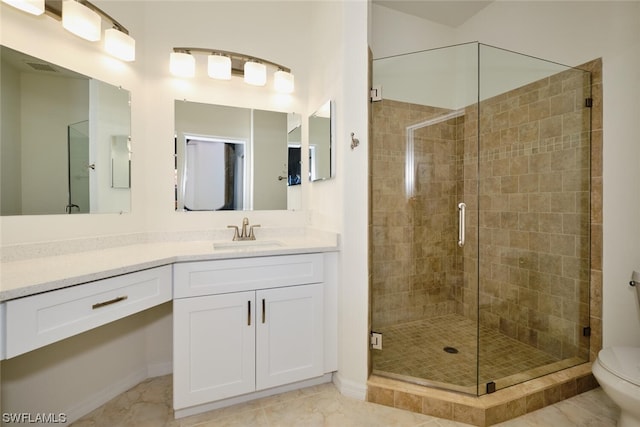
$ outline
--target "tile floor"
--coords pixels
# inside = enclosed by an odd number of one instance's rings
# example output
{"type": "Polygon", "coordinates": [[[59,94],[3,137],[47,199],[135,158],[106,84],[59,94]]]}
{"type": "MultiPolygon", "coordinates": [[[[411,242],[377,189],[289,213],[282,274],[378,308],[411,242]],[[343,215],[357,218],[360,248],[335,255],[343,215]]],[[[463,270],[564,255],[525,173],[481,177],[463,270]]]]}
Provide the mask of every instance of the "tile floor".
{"type": "MultiPolygon", "coordinates": [[[[391,426],[422,427],[464,427],[464,424],[361,401],[343,396],[329,383],[265,398],[185,418],[174,420],[171,407],[172,393],[172,375],[146,380],[71,425],[75,427],[209,427],[217,426],[286,427],[298,426],[305,427],[323,426],[328,427],[387,427],[391,426]]],[[[596,427],[614,427],[618,416],[617,409],[599,388],[498,425],[505,427],[551,426],[560,427],[592,426],[596,427]]]]}
{"type": "MultiPolygon", "coordinates": [[[[372,350],[374,374],[421,383],[424,378],[433,383],[443,383],[452,386],[451,389],[476,395],[477,368],[477,331],[476,323],[462,316],[453,314],[379,329],[383,334],[383,351],[372,350]],[[458,353],[446,353],[444,347],[454,347],[458,353]]],[[[492,381],[498,383],[503,387],[508,384],[499,381],[517,375],[519,382],[583,362],[575,358],[575,363],[563,363],[553,356],[531,346],[527,345],[489,328],[480,326],[480,385],[492,381]]]]}

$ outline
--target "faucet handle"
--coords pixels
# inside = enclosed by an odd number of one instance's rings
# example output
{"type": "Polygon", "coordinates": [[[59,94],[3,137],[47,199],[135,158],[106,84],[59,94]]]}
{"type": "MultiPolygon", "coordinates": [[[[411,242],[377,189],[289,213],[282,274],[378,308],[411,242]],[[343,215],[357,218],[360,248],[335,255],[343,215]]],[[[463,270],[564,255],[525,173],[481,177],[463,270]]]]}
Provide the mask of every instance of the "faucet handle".
{"type": "Polygon", "coordinates": [[[248,240],[256,240],[256,238],[254,232],[254,227],[260,227],[260,225],[258,224],[256,225],[254,225],[250,226],[249,234],[248,238],[250,239],[248,240]]]}
{"type": "Polygon", "coordinates": [[[227,228],[233,228],[234,230],[234,235],[232,240],[235,241],[239,240],[239,233],[238,226],[230,225],[228,225],[227,228]]]}

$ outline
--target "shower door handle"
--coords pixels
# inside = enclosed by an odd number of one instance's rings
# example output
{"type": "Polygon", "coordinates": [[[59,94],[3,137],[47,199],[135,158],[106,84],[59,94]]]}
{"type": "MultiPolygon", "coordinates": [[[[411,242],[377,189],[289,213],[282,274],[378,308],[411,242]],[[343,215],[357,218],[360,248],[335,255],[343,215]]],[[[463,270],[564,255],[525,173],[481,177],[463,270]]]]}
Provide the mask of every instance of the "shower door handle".
{"type": "Polygon", "coordinates": [[[465,226],[466,208],[466,204],[462,202],[458,204],[459,221],[458,240],[458,246],[463,247],[465,243],[465,226]]]}

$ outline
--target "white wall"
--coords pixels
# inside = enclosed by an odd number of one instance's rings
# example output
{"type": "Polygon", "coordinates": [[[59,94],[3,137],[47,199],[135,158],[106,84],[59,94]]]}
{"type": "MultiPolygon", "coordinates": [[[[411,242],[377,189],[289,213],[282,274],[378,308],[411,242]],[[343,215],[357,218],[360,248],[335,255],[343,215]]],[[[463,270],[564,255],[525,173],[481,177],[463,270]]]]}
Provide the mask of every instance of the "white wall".
{"type": "Polygon", "coordinates": [[[640,131],[640,72],[640,2],[596,1],[555,2],[535,1],[496,1],[452,32],[435,23],[406,16],[400,20],[398,13],[374,5],[374,33],[372,46],[374,58],[469,41],[477,41],[569,65],[579,65],[599,57],[603,58],[604,124],[603,179],[604,183],[603,266],[603,337],[605,346],[619,344],[640,345],[640,309],[629,283],[631,270],[640,268],[640,167],[640,146],[638,142],[640,131]],[[419,42],[410,33],[414,28],[417,34],[434,34],[433,39],[421,38],[419,42]]]}
{"type": "Polygon", "coordinates": [[[365,1],[346,1],[344,5],[342,43],[343,67],[339,69],[344,79],[341,95],[336,103],[343,109],[337,113],[338,121],[337,126],[338,164],[337,171],[342,177],[342,208],[340,212],[343,224],[340,280],[339,319],[339,377],[343,382],[342,393],[364,399],[368,373],[369,326],[368,321],[369,314],[368,221],[368,183],[369,179],[368,136],[368,101],[369,97],[368,66],[368,7],[365,1]],[[351,149],[351,133],[361,142],[357,148],[351,149]]]}
{"type": "Polygon", "coordinates": [[[451,27],[426,20],[374,4],[372,8],[370,38],[370,46],[372,50],[374,59],[435,48],[447,46],[457,43],[457,30],[451,27]]]}
{"type": "Polygon", "coordinates": [[[0,158],[0,214],[16,215],[21,212],[21,156],[20,146],[14,142],[20,140],[20,88],[19,71],[2,61],[0,73],[1,81],[0,90],[2,94],[0,110],[1,121],[0,126],[0,139],[2,156],[0,158]]]}

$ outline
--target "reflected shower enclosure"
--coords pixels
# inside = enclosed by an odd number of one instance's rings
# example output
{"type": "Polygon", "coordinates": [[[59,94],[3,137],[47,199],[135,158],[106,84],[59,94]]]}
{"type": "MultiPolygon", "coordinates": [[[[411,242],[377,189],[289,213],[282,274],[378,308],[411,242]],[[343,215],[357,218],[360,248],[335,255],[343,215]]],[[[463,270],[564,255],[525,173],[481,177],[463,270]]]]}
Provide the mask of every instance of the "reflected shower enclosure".
{"type": "Polygon", "coordinates": [[[70,214],[77,213],[89,213],[90,203],[90,182],[89,184],[90,156],[89,121],[85,120],[68,126],[68,138],[67,142],[68,148],[68,203],[65,209],[66,213],[70,214]]]}
{"type": "Polygon", "coordinates": [[[372,373],[414,383],[479,395],[588,361],[589,354],[590,186],[590,72],[478,43],[465,44],[373,60],[373,85],[381,87],[382,101],[372,102],[371,191],[371,329],[384,335],[382,350],[371,349],[372,373]]]}

